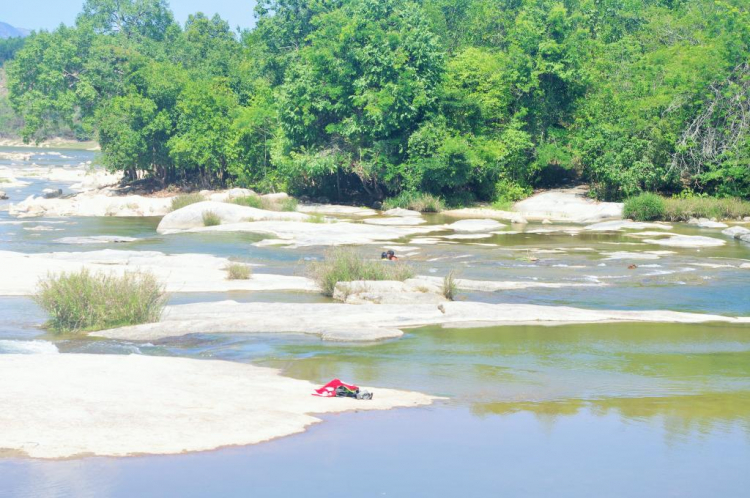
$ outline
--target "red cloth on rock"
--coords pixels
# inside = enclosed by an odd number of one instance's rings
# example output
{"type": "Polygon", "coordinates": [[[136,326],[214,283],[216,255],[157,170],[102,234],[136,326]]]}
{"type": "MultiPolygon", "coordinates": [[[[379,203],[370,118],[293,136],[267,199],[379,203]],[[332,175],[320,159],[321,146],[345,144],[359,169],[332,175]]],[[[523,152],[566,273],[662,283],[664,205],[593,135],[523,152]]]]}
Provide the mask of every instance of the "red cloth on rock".
{"type": "Polygon", "coordinates": [[[344,386],[349,389],[353,391],[359,389],[358,386],[346,384],[338,379],[334,379],[322,387],[315,390],[317,394],[313,394],[314,396],[327,397],[336,397],[336,388],[340,386],[344,386]]]}

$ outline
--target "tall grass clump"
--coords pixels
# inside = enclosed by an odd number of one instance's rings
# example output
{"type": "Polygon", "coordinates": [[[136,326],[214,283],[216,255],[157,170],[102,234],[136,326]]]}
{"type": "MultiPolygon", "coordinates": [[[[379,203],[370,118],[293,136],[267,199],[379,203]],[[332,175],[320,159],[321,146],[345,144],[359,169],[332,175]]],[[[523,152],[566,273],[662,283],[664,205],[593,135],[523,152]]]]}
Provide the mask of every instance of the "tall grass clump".
{"type": "Polygon", "coordinates": [[[283,211],[292,212],[297,211],[298,201],[291,197],[278,200],[259,196],[260,195],[249,195],[247,196],[233,198],[229,201],[239,205],[272,211],[283,211]]]}
{"type": "Polygon", "coordinates": [[[441,198],[428,193],[408,192],[403,192],[397,196],[386,199],[383,203],[383,209],[386,210],[397,208],[408,209],[421,212],[438,213],[444,209],[444,203],[441,198]]]}
{"type": "Polygon", "coordinates": [[[239,263],[230,263],[225,269],[227,272],[227,280],[247,280],[251,278],[252,272],[251,267],[245,264],[239,263]]]}
{"type": "Polygon", "coordinates": [[[305,221],[309,223],[320,224],[326,223],[326,220],[324,215],[319,213],[311,213],[305,221]]]}
{"type": "Polygon", "coordinates": [[[201,194],[197,193],[192,193],[190,194],[185,194],[176,196],[172,200],[171,206],[172,212],[182,208],[192,204],[205,201],[205,198],[201,194]]]}
{"type": "Polygon", "coordinates": [[[202,215],[203,223],[205,227],[216,226],[221,225],[221,219],[218,215],[211,211],[205,211],[202,215]]]}
{"type": "Polygon", "coordinates": [[[457,295],[458,289],[455,276],[455,271],[451,270],[443,279],[443,285],[442,292],[444,297],[451,301],[453,301],[457,295]]]}
{"type": "Polygon", "coordinates": [[[40,281],[37,292],[34,297],[35,302],[51,316],[46,326],[56,333],[100,330],[124,326],[155,322],[159,320],[166,302],[166,295],[163,287],[151,273],[126,273],[120,276],[102,273],[93,273],[86,269],[77,272],[49,276],[40,281]]]}
{"type": "Polygon", "coordinates": [[[627,199],[624,204],[623,217],[639,221],[648,221],[664,219],[666,208],[664,198],[656,194],[650,193],[643,193],[637,196],[627,199]]]}
{"type": "Polygon", "coordinates": [[[687,221],[692,218],[712,218],[729,220],[732,219],[739,219],[750,215],[750,202],[737,198],[714,198],[708,197],[688,196],[690,197],[671,198],[665,199],[665,219],[669,221],[687,221]]]}
{"type": "Polygon", "coordinates": [[[414,272],[411,266],[401,262],[376,260],[364,258],[359,252],[351,248],[333,248],[326,252],[324,261],[310,263],[308,267],[308,273],[318,284],[323,294],[329,297],[333,295],[335,287],[338,282],[346,282],[364,280],[392,280],[403,281],[414,276],[414,272]]]}

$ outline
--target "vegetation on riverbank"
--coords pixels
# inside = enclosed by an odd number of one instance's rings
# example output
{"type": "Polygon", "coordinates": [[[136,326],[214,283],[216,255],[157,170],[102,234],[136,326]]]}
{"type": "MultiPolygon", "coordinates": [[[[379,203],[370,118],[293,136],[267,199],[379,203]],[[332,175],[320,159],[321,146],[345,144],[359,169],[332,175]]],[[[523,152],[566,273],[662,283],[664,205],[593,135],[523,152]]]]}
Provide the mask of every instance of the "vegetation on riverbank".
{"type": "Polygon", "coordinates": [[[319,286],[323,294],[329,297],[333,295],[337,283],[365,280],[372,280],[377,281],[390,280],[403,281],[414,276],[414,271],[411,266],[403,262],[368,259],[362,256],[360,252],[353,248],[334,248],[327,251],[323,261],[309,263],[307,269],[308,274],[319,286]]]}
{"type": "Polygon", "coordinates": [[[184,194],[176,196],[172,199],[171,204],[171,210],[174,211],[185,207],[192,204],[205,201],[205,199],[202,194],[196,193],[191,193],[189,194],[184,194]]]}
{"type": "Polygon", "coordinates": [[[693,218],[702,218],[724,220],[735,220],[750,216],[750,202],[736,198],[718,198],[691,196],[665,198],[655,194],[645,193],[638,196],[627,199],[624,204],[623,217],[641,221],[663,220],[668,221],[687,221],[693,218]]]}
{"type": "Polygon", "coordinates": [[[276,211],[293,212],[297,210],[298,205],[298,201],[291,197],[280,198],[264,197],[257,195],[250,195],[246,196],[231,198],[230,202],[240,205],[260,209],[272,211],[276,211]]]}
{"type": "Polygon", "coordinates": [[[672,196],[686,188],[709,195],[747,197],[750,193],[750,126],[743,117],[750,113],[750,14],[746,0],[633,1],[477,0],[340,0],[323,2],[262,0],[256,4],[254,29],[237,34],[221,18],[196,14],[180,27],[164,0],[87,0],[74,25],[32,34],[8,64],[10,102],[23,120],[26,139],[41,139],[59,123],[81,136],[96,136],[102,147],[102,163],[132,179],[148,175],[166,184],[175,183],[206,187],[241,186],[319,198],[373,202],[421,191],[453,205],[478,200],[506,205],[536,187],[548,187],[572,181],[590,182],[595,197],[617,201],[650,191],[672,196]]]}
{"type": "Polygon", "coordinates": [[[389,198],[384,201],[382,206],[383,210],[388,210],[396,208],[408,209],[421,212],[434,213],[439,213],[445,208],[442,198],[427,193],[409,192],[404,192],[397,196],[389,198]]]}
{"type": "Polygon", "coordinates": [[[204,211],[202,217],[203,223],[205,227],[217,226],[221,224],[221,218],[215,213],[211,211],[204,211]]]}
{"type": "Polygon", "coordinates": [[[158,321],[166,303],[166,295],[163,287],[151,273],[126,273],[121,276],[102,273],[94,273],[84,269],[78,272],[49,276],[40,282],[38,291],[34,297],[35,302],[51,316],[46,326],[51,330],[57,333],[101,330],[158,321]]]}

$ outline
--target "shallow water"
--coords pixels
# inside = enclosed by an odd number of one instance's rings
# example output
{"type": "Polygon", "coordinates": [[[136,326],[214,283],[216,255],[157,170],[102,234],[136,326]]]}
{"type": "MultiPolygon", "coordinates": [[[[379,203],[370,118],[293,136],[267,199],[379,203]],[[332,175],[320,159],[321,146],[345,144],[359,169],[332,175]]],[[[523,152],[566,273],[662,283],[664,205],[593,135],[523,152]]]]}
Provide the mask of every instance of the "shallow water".
{"type": "MultiPolygon", "coordinates": [[[[55,354],[87,353],[160,355],[220,359],[274,367],[293,377],[324,383],[334,377],[365,385],[378,386],[417,390],[448,398],[428,408],[334,415],[305,433],[260,445],[179,456],[87,459],[49,462],[0,457],[0,496],[458,496],[725,496],[747,496],[750,462],[750,327],[715,324],[608,324],[549,327],[534,326],[469,329],[424,328],[411,330],[401,339],[373,344],[327,343],[305,335],[195,335],[150,343],[50,337],[41,328],[45,316],[28,297],[0,297],[0,353],[55,354]]],[[[599,286],[461,293],[459,299],[616,309],[663,309],[750,316],[750,271],[736,268],[750,257],[750,247],[711,231],[677,224],[671,232],[724,238],[727,246],[708,249],[674,249],[647,244],[624,233],[535,233],[559,226],[532,224],[505,228],[521,232],[452,244],[422,245],[410,259],[420,274],[441,276],[456,268],[462,278],[532,282],[591,283],[599,286]]],[[[87,251],[102,249],[155,250],[171,253],[198,252],[253,261],[259,272],[302,274],[305,261],[322,257],[324,248],[284,249],[255,247],[262,236],[249,234],[186,234],[162,237],[154,232],[159,219],[116,218],[12,219],[0,207],[0,249],[24,252],[87,251]],[[140,241],[111,245],[62,245],[57,238],[85,235],[135,236],[140,241]],[[23,230],[44,225],[53,230],[23,230]]],[[[172,304],[225,300],[253,302],[327,302],[316,294],[288,292],[177,293],[169,298],[172,304]]],[[[58,151],[68,157],[35,154],[30,162],[64,167],[94,160],[91,152],[58,151]]],[[[30,186],[9,191],[13,203],[52,185],[36,178],[30,186]]],[[[430,224],[454,221],[431,215],[430,224]]],[[[361,248],[377,257],[379,246],[361,248]]]]}

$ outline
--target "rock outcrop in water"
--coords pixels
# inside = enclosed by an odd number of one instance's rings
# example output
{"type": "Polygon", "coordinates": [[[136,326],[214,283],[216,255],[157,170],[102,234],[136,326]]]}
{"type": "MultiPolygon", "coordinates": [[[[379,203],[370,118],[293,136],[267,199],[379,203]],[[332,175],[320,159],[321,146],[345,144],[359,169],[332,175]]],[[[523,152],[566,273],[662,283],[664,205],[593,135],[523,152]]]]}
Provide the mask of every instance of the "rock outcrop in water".
{"type": "Polygon", "coordinates": [[[347,398],[321,398],[310,395],[317,386],[309,382],[283,377],[276,370],[232,362],[132,355],[12,355],[0,354],[0,450],[17,452],[35,458],[67,458],[85,455],[120,456],[143,454],[177,454],[189,451],[204,451],[226,446],[254,444],[304,431],[309,425],[321,422],[314,414],[386,409],[429,405],[436,398],[419,393],[376,388],[374,400],[364,401],[347,398]]]}

